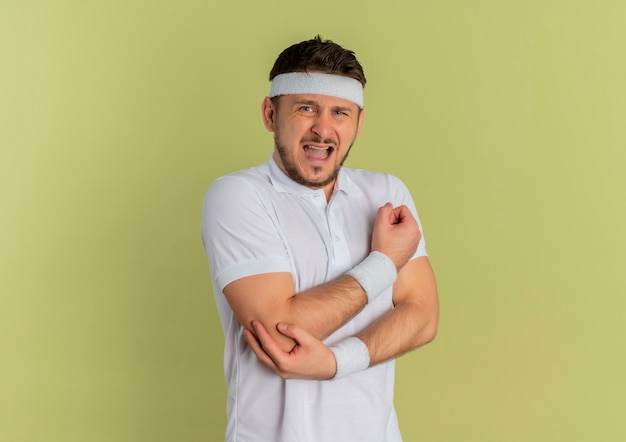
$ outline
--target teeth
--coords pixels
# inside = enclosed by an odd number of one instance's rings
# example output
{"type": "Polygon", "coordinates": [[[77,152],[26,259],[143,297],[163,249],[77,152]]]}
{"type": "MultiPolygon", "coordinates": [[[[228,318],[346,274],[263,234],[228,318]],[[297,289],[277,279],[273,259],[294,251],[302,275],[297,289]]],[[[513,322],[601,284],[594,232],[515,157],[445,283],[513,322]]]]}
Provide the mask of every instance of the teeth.
{"type": "Polygon", "coordinates": [[[325,159],[328,157],[330,150],[329,148],[322,148],[308,145],[304,147],[306,149],[309,156],[316,159],[325,159]]]}

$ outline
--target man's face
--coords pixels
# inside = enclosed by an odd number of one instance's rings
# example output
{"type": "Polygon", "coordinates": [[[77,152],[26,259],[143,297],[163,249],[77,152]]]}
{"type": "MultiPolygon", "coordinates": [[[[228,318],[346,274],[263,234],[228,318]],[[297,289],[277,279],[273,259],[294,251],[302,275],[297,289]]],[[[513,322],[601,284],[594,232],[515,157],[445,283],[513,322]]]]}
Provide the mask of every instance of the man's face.
{"type": "Polygon", "coordinates": [[[312,94],[281,96],[277,107],[267,97],[263,103],[264,122],[267,129],[274,132],[275,144],[274,157],[279,167],[293,180],[310,188],[324,188],[328,197],[332,191],[336,176],[360,130],[363,114],[355,103],[341,98],[323,95],[312,94]]]}

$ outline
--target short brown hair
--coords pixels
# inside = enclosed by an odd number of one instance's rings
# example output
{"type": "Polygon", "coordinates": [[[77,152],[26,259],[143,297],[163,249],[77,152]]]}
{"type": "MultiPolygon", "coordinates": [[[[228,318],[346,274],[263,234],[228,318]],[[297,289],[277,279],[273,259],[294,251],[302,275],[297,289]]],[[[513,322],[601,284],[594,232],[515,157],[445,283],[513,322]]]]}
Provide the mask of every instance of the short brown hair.
{"type": "Polygon", "coordinates": [[[329,40],[324,40],[318,35],[312,39],[300,42],[285,49],[277,58],[270,72],[269,78],[270,82],[276,75],[294,72],[319,72],[340,75],[356,79],[365,87],[366,80],[364,72],[353,51],[348,50],[329,40]]]}

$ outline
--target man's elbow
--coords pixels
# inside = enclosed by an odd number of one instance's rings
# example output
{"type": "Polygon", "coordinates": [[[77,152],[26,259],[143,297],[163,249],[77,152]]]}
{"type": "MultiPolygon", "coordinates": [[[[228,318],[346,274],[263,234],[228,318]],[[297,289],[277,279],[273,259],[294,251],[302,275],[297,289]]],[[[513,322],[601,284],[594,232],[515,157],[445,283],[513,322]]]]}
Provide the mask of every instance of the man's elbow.
{"type": "Polygon", "coordinates": [[[438,318],[435,317],[427,322],[421,327],[416,335],[414,344],[415,348],[423,346],[432,342],[436,338],[438,330],[438,318]]]}
{"type": "Polygon", "coordinates": [[[431,342],[436,338],[438,329],[438,326],[435,320],[435,323],[426,328],[424,336],[424,343],[423,345],[427,344],[431,342]]]}

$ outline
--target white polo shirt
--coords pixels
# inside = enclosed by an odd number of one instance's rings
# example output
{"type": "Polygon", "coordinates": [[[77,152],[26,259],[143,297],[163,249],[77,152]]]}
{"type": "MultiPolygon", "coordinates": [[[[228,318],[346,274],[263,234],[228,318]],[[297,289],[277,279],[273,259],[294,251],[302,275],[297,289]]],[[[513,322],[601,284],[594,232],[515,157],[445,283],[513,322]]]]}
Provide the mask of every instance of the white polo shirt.
{"type": "MultiPolygon", "coordinates": [[[[314,190],[298,184],[283,173],[271,157],[265,164],[216,179],[207,192],[203,207],[203,240],[209,259],[215,298],[225,336],[224,365],[228,391],[226,442],[401,442],[393,401],[395,361],[391,360],[341,379],[325,381],[283,380],[259,362],[244,340],[241,327],[221,291],[227,284],[242,277],[269,272],[291,272],[298,293],[341,275],[363,260],[370,251],[371,235],[378,208],[389,201],[395,206],[406,204],[419,221],[412,198],[402,182],[392,175],[345,168],[340,169],[335,190],[328,204],[322,189],[314,190]]],[[[324,341],[328,346],[346,337],[355,335],[392,308],[392,291],[390,287],[347,323],[324,341]]],[[[426,256],[425,242],[422,238],[415,256],[426,256]]]]}

